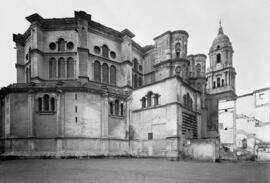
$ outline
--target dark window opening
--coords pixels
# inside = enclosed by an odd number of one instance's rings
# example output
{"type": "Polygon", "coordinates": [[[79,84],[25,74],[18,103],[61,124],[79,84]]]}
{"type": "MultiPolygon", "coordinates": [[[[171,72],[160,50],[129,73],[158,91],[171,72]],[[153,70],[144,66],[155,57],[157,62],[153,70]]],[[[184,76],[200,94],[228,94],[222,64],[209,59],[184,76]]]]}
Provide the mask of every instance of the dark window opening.
{"type": "Polygon", "coordinates": [[[49,111],[49,95],[45,94],[47,95],[44,95],[43,99],[44,103],[43,109],[45,110],[43,111],[49,111]]]}
{"type": "Polygon", "coordinates": [[[102,48],[102,56],[108,58],[109,50],[107,46],[105,45],[103,45],[102,48]]]}
{"type": "Polygon", "coordinates": [[[147,97],[147,107],[151,107],[152,103],[152,92],[148,92],[147,97]]]}
{"type": "Polygon", "coordinates": [[[70,50],[71,50],[75,47],[74,46],[73,42],[68,42],[67,44],[67,48],[70,50]]]}
{"type": "Polygon", "coordinates": [[[58,63],[58,78],[65,78],[65,62],[64,58],[59,58],[58,63]]]}
{"type": "Polygon", "coordinates": [[[94,80],[100,82],[101,80],[101,66],[99,62],[97,61],[95,61],[94,66],[94,80]]]}
{"type": "Polygon", "coordinates": [[[148,140],[152,140],[153,138],[153,133],[151,132],[152,133],[148,133],[148,140]]]}
{"type": "Polygon", "coordinates": [[[123,116],[124,114],[124,104],[122,102],[120,105],[120,115],[123,116]]]}
{"type": "Polygon", "coordinates": [[[51,100],[51,111],[55,111],[55,98],[52,97],[51,100]]]}
{"type": "Polygon", "coordinates": [[[78,122],[78,118],[76,116],[75,118],[75,122],[77,123],[78,122]]]}
{"type": "Polygon", "coordinates": [[[134,83],[133,85],[135,89],[136,88],[138,87],[138,82],[137,84],[138,81],[136,73],[134,76],[134,82],[133,80],[134,83]]]}
{"type": "Polygon", "coordinates": [[[136,72],[138,69],[138,62],[136,58],[134,58],[133,61],[133,67],[136,72]]]}
{"type": "Polygon", "coordinates": [[[217,63],[220,63],[221,61],[221,54],[219,52],[216,57],[217,59],[217,63]]]}
{"type": "Polygon", "coordinates": [[[213,85],[213,89],[217,88],[216,87],[216,82],[214,80],[213,85]]]}
{"type": "Polygon", "coordinates": [[[94,47],[94,51],[96,54],[100,54],[101,50],[100,47],[96,46],[94,47]]]}
{"type": "Polygon", "coordinates": [[[217,88],[221,87],[220,86],[220,78],[217,78],[217,88]]]}
{"type": "Polygon", "coordinates": [[[154,103],[155,107],[157,105],[159,105],[159,95],[157,94],[155,94],[154,99],[154,103]]]}
{"type": "Polygon", "coordinates": [[[110,84],[115,85],[116,85],[116,67],[112,65],[110,68],[110,84]]]}
{"type": "Polygon", "coordinates": [[[114,112],[113,106],[113,102],[111,102],[109,103],[110,107],[110,114],[113,115],[113,110],[114,112]]]}
{"type": "Polygon", "coordinates": [[[75,100],[77,100],[77,94],[75,94],[75,100]]]}
{"type": "Polygon", "coordinates": [[[142,77],[139,77],[138,80],[138,87],[142,86],[142,77]]]}
{"type": "Polygon", "coordinates": [[[114,59],[116,58],[116,53],[112,51],[110,53],[110,57],[114,59]]]}
{"type": "Polygon", "coordinates": [[[75,107],[75,112],[76,114],[78,109],[76,105],[75,107]]]}
{"type": "Polygon", "coordinates": [[[105,62],[102,66],[102,82],[105,83],[109,83],[109,69],[107,64],[105,62]]]}
{"type": "Polygon", "coordinates": [[[141,99],[142,103],[142,108],[145,108],[146,106],[146,98],[144,97],[141,99]]]}
{"type": "Polygon", "coordinates": [[[42,112],[42,98],[39,97],[38,100],[38,111],[41,112],[42,112]]]}
{"type": "Polygon", "coordinates": [[[222,84],[221,84],[223,88],[224,86],[224,79],[222,79],[222,84]]]}
{"type": "Polygon", "coordinates": [[[63,38],[60,38],[58,41],[58,51],[65,51],[65,42],[63,38]]]}
{"type": "Polygon", "coordinates": [[[52,41],[49,45],[49,47],[51,50],[55,50],[56,48],[56,44],[53,42],[52,41]]]}

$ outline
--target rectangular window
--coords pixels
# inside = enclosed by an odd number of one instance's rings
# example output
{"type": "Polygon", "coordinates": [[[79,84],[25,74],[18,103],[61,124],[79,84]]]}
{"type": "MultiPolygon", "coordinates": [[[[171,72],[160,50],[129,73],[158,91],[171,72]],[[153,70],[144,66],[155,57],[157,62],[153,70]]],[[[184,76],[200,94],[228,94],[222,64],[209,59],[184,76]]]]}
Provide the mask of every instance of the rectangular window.
{"type": "Polygon", "coordinates": [[[76,116],[75,118],[75,122],[77,123],[78,122],[78,118],[76,116]]]}
{"type": "Polygon", "coordinates": [[[75,100],[77,100],[77,94],[75,94],[75,100]]]}
{"type": "Polygon", "coordinates": [[[77,106],[75,106],[75,111],[77,114],[77,106]]]}
{"type": "Polygon", "coordinates": [[[153,133],[151,132],[152,133],[148,133],[148,140],[152,140],[153,138],[153,133]]]}

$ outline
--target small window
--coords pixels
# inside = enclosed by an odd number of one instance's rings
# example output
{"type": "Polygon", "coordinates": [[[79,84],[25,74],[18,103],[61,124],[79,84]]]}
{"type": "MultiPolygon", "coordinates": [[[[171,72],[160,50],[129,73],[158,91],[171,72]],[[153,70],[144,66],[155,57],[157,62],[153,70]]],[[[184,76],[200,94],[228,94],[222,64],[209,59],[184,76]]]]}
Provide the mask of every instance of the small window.
{"type": "Polygon", "coordinates": [[[28,52],[25,56],[25,59],[28,60],[29,56],[28,52]]]}
{"type": "Polygon", "coordinates": [[[222,79],[222,83],[221,84],[223,88],[224,86],[224,79],[222,79]]]}
{"type": "Polygon", "coordinates": [[[116,58],[116,53],[112,51],[110,53],[110,57],[114,59],[116,58]]]}
{"type": "Polygon", "coordinates": [[[103,45],[102,48],[102,56],[108,58],[109,50],[109,48],[105,45],[103,45]]]}
{"type": "Polygon", "coordinates": [[[94,48],[94,53],[96,54],[100,54],[101,51],[100,47],[96,46],[94,48]]]}
{"type": "Polygon", "coordinates": [[[67,44],[67,48],[70,50],[71,50],[75,47],[74,46],[73,42],[68,42],[67,44]]]}
{"type": "Polygon", "coordinates": [[[154,99],[154,103],[155,107],[157,105],[159,105],[159,95],[157,94],[155,94],[154,99]]]}
{"type": "Polygon", "coordinates": [[[217,59],[217,63],[220,63],[221,61],[221,54],[219,52],[216,57],[217,59]]]}
{"type": "Polygon", "coordinates": [[[152,92],[148,92],[147,97],[147,107],[151,107],[152,103],[152,92]]]}
{"type": "Polygon", "coordinates": [[[138,61],[135,57],[133,60],[133,67],[136,72],[138,69],[138,61]]]}
{"type": "Polygon", "coordinates": [[[142,71],[142,65],[139,65],[139,71],[142,71]]]}
{"type": "Polygon", "coordinates": [[[152,140],[153,138],[153,133],[151,132],[152,133],[148,133],[148,140],[152,140]]]}
{"type": "Polygon", "coordinates": [[[77,123],[78,122],[78,118],[76,116],[75,118],[75,122],[77,123]]]}
{"type": "Polygon", "coordinates": [[[78,109],[76,105],[75,107],[75,113],[77,113],[77,109],[78,109]]]}
{"type": "Polygon", "coordinates": [[[220,47],[221,46],[217,45],[217,49],[220,49],[220,47]]]}
{"type": "Polygon", "coordinates": [[[213,85],[213,89],[216,88],[216,82],[214,80],[213,85]]]}
{"type": "Polygon", "coordinates": [[[75,94],[75,100],[77,100],[77,94],[75,94]]]}
{"type": "Polygon", "coordinates": [[[51,101],[51,111],[55,111],[55,99],[56,98],[52,97],[50,103],[51,101]]]}
{"type": "Polygon", "coordinates": [[[65,51],[65,40],[62,38],[61,37],[58,41],[58,51],[65,51]]]}
{"type": "Polygon", "coordinates": [[[221,87],[220,86],[220,78],[217,78],[217,88],[221,87]]]}
{"type": "Polygon", "coordinates": [[[38,100],[38,111],[41,112],[42,112],[42,98],[39,97],[38,100]]]}
{"type": "Polygon", "coordinates": [[[146,98],[144,97],[141,99],[142,103],[142,108],[145,108],[146,106],[146,98]]]}
{"type": "Polygon", "coordinates": [[[120,115],[123,116],[124,114],[124,104],[122,102],[120,105],[120,115]]]}
{"type": "Polygon", "coordinates": [[[45,94],[47,95],[44,95],[43,99],[44,103],[44,108],[43,106],[44,110],[45,111],[49,111],[49,95],[45,94]]]}
{"type": "Polygon", "coordinates": [[[56,44],[53,42],[52,41],[49,45],[50,50],[55,50],[56,48],[56,44]]]}
{"type": "Polygon", "coordinates": [[[110,109],[110,114],[113,115],[113,110],[114,112],[113,106],[113,102],[111,102],[109,103],[110,109]]]}

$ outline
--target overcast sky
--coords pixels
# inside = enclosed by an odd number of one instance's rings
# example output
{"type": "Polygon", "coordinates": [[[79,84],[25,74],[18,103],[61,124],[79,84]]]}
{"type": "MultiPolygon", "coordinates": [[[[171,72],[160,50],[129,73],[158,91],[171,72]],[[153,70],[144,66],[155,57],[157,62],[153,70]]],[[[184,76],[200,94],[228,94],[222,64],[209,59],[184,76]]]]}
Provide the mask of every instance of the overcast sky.
{"type": "Polygon", "coordinates": [[[74,11],[82,10],[92,15],[93,20],[120,31],[127,27],[130,30],[136,35],[134,40],[143,46],[147,44],[153,44],[153,38],[168,30],[186,30],[189,34],[188,54],[203,53],[207,55],[211,44],[218,32],[219,20],[221,17],[224,33],[229,36],[233,46],[234,52],[233,63],[237,72],[236,81],[236,89],[238,95],[242,94],[265,87],[270,87],[270,0],[163,0],[62,0],[9,0],[1,2],[0,13],[0,23],[1,21],[0,36],[1,63],[0,68],[0,87],[16,82],[16,71],[15,67],[16,55],[15,45],[12,40],[12,33],[24,33],[30,24],[24,18],[34,13],[38,13],[44,18],[51,18],[74,17],[74,11]]]}

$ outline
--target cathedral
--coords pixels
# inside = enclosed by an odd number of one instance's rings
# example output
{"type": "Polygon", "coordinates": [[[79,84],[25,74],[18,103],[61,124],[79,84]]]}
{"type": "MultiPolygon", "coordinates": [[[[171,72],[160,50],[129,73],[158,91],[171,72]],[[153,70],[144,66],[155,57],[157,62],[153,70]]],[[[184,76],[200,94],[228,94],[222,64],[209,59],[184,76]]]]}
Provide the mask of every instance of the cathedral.
{"type": "Polygon", "coordinates": [[[53,156],[57,157],[68,156],[126,156],[149,157],[168,157],[179,158],[183,152],[184,146],[194,139],[218,139],[218,100],[235,98],[235,70],[233,66],[233,49],[229,38],[223,31],[221,25],[208,53],[210,68],[206,69],[206,62],[207,56],[203,54],[187,54],[189,34],[183,30],[167,31],[154,38],[154,45],[141,46],[133,40],[135,35],[128,29],[117,31],[92,20],[91,15],[81,11],[74,11],[74,17],[68,18],[44,18],[36,13],[25,18],[30,24],[29,28],[22,34],[13,34],[13,40],[16,44],[17,56],[16,68],[17,74],[17,82],[1,89],[0,94],[1,103],[0,108],[0,156],[53,156]]]}

